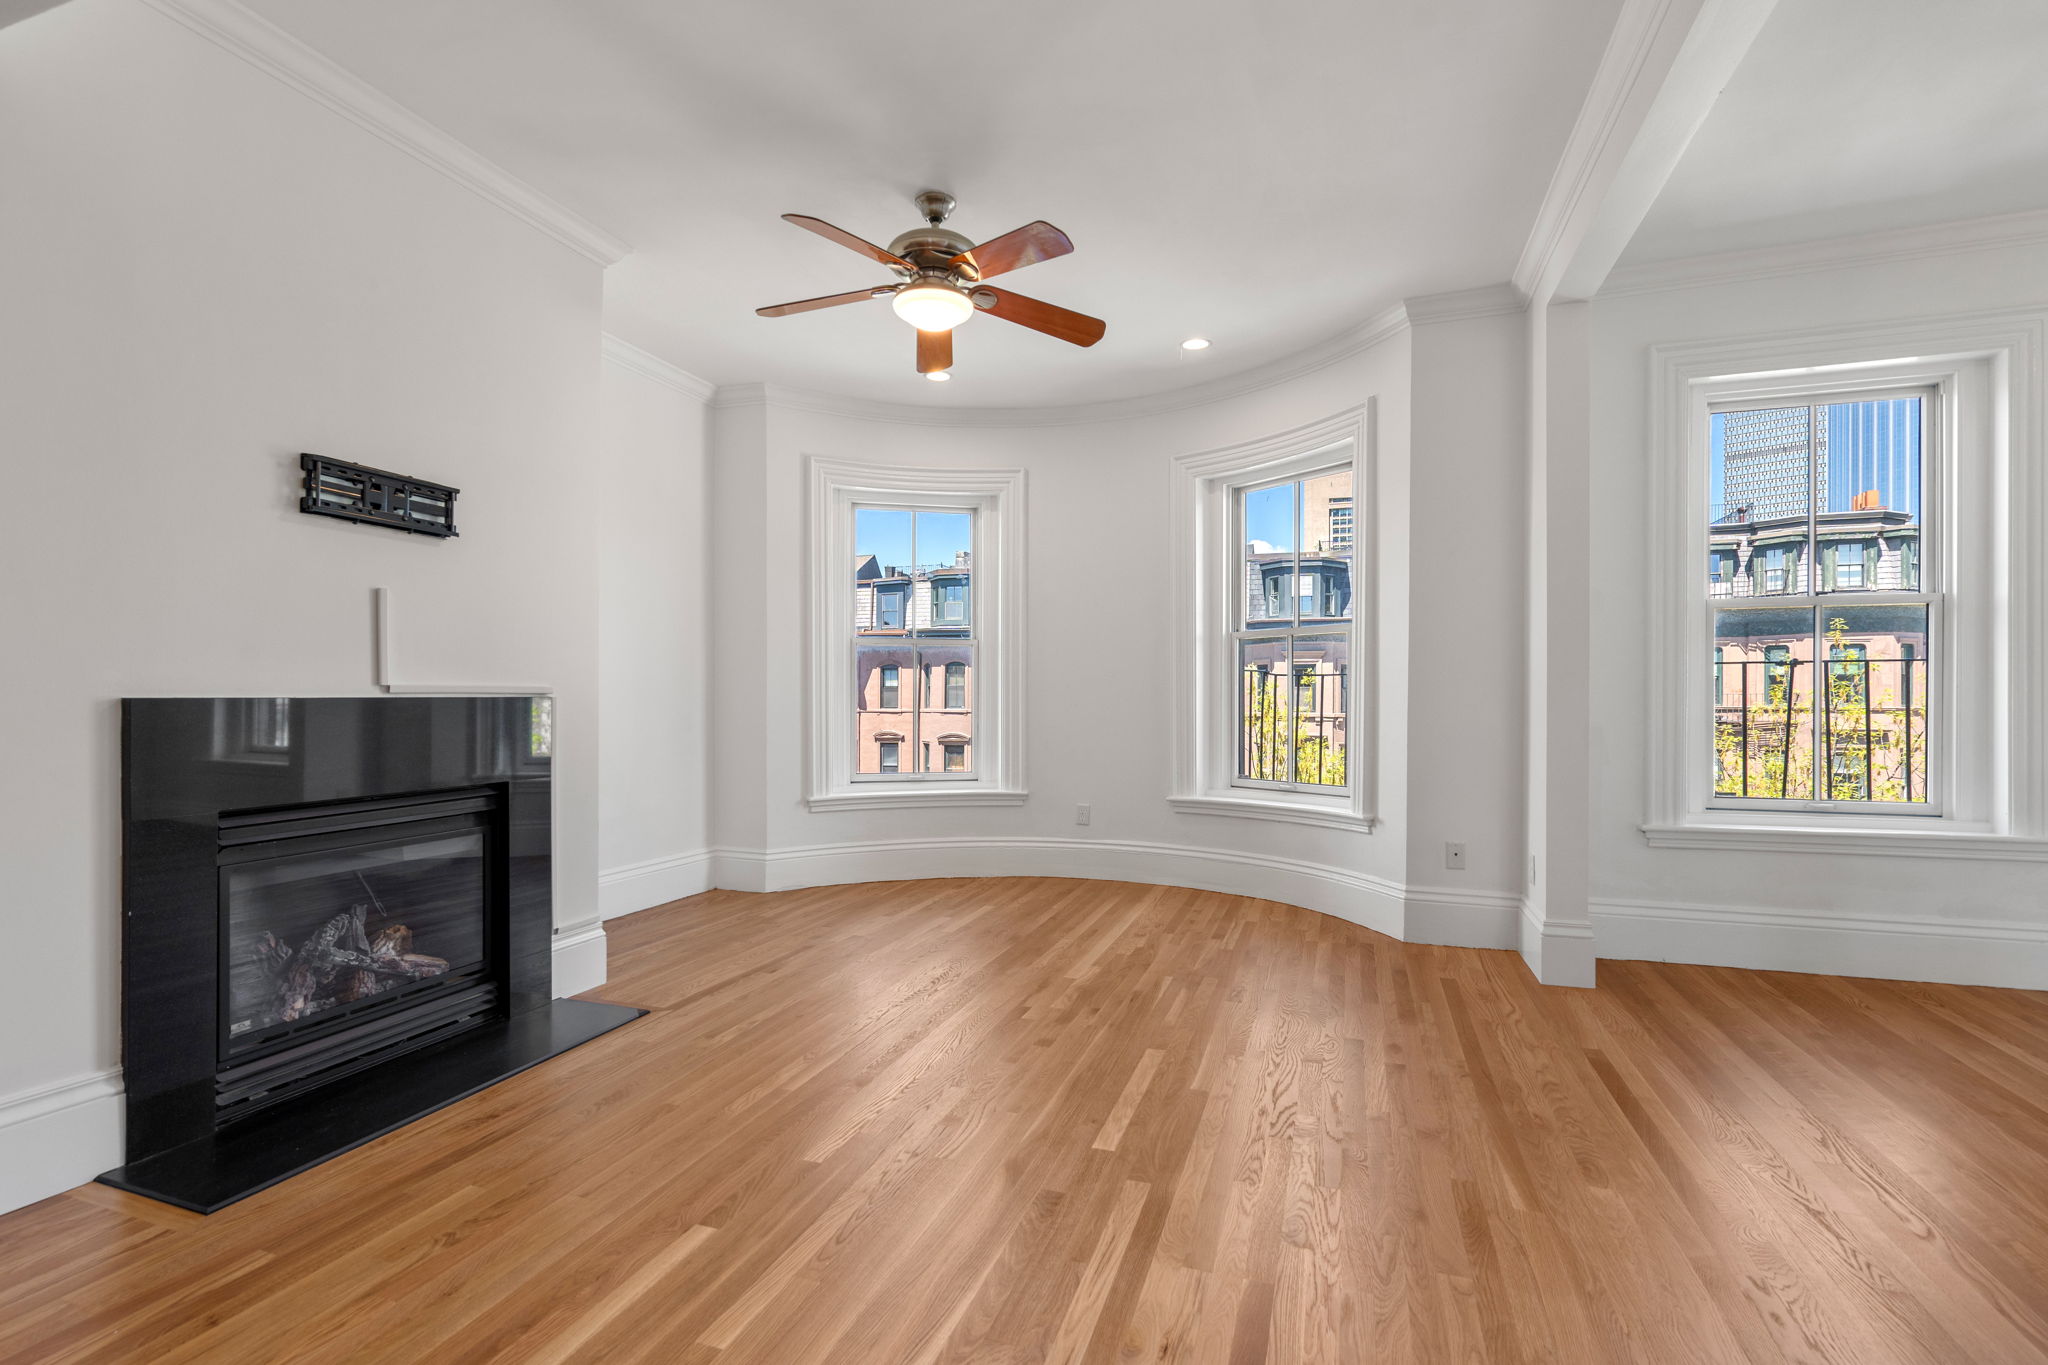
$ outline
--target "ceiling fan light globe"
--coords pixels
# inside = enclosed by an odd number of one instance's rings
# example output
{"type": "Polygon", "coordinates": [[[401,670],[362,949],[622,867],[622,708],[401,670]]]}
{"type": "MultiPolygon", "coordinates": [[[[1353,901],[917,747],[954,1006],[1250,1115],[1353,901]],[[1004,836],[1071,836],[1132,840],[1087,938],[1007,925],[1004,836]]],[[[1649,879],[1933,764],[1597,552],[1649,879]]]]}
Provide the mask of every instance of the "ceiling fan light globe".
{"type": "Polygon", "coordinates": [[[892,306],[897,315],[921,331],[950,331],[975,313],[975,307],[965,294],[947,286],[934,283],[919,283],[900,290],[893,297],[892,306]]]}

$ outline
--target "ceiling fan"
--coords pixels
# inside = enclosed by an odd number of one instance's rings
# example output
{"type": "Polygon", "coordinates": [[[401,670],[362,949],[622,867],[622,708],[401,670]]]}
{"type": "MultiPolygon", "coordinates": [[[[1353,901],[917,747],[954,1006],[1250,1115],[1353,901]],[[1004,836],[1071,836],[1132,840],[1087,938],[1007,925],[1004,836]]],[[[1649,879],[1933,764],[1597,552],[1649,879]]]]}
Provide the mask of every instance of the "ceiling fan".
{"type": "Polygon", "coordinates": [[[814,217],[786,213],[783,219],[871,258],[898,274],[899,283],[759,308],[759,316],[776,317],[885,297],[891,298],[894,311],[918,330],[917,371],[931,378],[946,378],[952,364],[952,329],[980,311],[1083,347],[1094,345],[1106,332],[1104,321],[985,284],[992,277],[1072,252],[1074,246],[1064,233],[1047,222],[1036,221],[978,245],[942,225],[956,205],[952,195],[926,190],[912,199],[928,225],[900,234],[884,249],[814,217]]]}

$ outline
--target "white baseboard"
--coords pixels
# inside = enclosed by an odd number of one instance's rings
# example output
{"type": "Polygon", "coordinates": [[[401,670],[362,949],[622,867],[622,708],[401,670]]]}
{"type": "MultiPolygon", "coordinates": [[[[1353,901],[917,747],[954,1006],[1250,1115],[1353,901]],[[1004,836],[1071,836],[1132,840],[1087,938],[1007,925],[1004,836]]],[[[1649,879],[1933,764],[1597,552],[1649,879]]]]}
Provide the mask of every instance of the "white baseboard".
{"type": "Polygon", "coordinates": [[[1612,956],[1596,950],[1594,927],[1591,923],[1551,919],[1525,898],[1520,901],[1518,915],[1518,949],[1530,971],[1540,984],[1591,989],[1596,983],[1597,956],[1612,956]]]}
{"type": "Polygon", "coordinates": [[[1935,917],[1893,917],[1681,903],[1595,899],[1591,907],[1602,957],[2024,989],[2048,989],[2048,925],[1935,917]]]}
{"type": "Polygon", "coordinates": [[[706,849],[628,864],[601,872],[598,879],[599,918],[607,920],[704,892],[712,887],[713,851],[706,849]]]}
{"type": "Polygon", "coordinates": [[[1450,945],[1510,949],[1516,946],[1516,897],[1502,893],[1464,891],[1437,887],[1407,888],[1389,879],[1327,864],[1222,850],[1136,841],[1014,837],[1010,838],[948,838],[802,846],[768,851],[721,848],[712,850],[711,885],[758,892],[867,881],[986,876],[1059,876],[1177,886],[1278,900],[1335,916],[1399,939],[1450,945]]]}
{"type": "Polygon", "coordinates": [[[1447,946],[1513,950],[1519,946],[1520,897],[1512,893],[1473,891],[1442,887],[1410,885],[1403,890],[1405,941],[1447,946]]]}
{"type": "Polygon", "coordinates": [[[601,921],[592,921],[583,925],[556,929],[552,944],[553,998],[559,998],[579,994],[605,984],[608,975],[606,935],[601,921]]]}
{"type": "Polygon", "coordinates": [[[113,1068],[0,1099],[0,1214],[76,1187],[123,1162],[123,1112],[121,1072],[113,1068]]]}

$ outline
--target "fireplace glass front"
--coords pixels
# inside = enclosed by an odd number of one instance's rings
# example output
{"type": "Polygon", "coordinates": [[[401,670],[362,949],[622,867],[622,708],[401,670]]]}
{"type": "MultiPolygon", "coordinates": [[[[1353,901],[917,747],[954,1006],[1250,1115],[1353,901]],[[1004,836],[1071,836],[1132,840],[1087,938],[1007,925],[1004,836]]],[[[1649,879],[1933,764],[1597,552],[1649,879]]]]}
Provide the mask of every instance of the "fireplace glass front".
{"type": "Polygon", "coordinates": [[[291,848],[299,839],[240,851],[249,859],[221,867],[223,907],[223,1058],[240,1056],[328,1024],[386,1008],[475,977],[487,961],[487,829],[476,828],[450,830],[439,820],[435,832],[339,847],[291,848]]]}

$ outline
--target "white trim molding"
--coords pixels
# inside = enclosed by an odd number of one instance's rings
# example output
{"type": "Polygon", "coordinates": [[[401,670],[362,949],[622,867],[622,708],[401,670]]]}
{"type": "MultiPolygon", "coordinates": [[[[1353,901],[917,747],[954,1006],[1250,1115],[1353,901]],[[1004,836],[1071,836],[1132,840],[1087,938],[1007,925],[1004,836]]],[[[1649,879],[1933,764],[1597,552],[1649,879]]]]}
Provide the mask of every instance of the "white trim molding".
{"type": "Polygon", "coordinates": [[[631,252],[626,244],[491,161],[235,0],[145,0],[151,7],[400,150],[602,267],[616,263],[631,252]]]}
{"type": "Polygon", "coordinates": [[[1155,416],[1210,405],[1286,384],[1367,351],[1410,330],[1406,306],[1397,303],[1378,312],[1364,322],[1285,357],[1203,383],[1156,394],[1084,404],[1023,408],[947,406],[948,386],[928,386],[943,391],[926,405],[901,404],[755,382],[719,386],[711,404],[716,409],[768,406],[863,420],[927,426],[1012,428],[1075,425],[1155,416]]]}
{"type": "Polygon", "coordinates": [[[2029,308],[1652,347],[1649,356],[1649,596],[1644,638],[1649,654],[1646,841],[1654,846],[2036,861],[2048,846],[2048,752],[2044,752],[2048,629],[2041,624],[2048,595],[2048,478],[2040,467],[2048,312],[2029,308]],[[1718,810],[1707,800],[1705,582],[1704,404],[1714,395],[1753,397],[1878,387],[1909,381],[1939,386],[1943,395],[1942,454],[1929,477],[1934,585],[1949,597],[1944,624],[1954,645],[1936,665],[1946,686],[1947,748],[1940,815],[1814,810],[1718,810]]]}
{"type": "Polygon", "coordinates": [[[654,858],[601,871],[598,878],[599,920],[608,920],[701,893],[711,888],[712,852],[706,848],[691,852],[654,858]]]}
{"type": "Polygon", "coordinates": [[[1500,282],[1463,290],[1411,297],[1403,303],[1410,326],[1415,326],[1521,313],[1527,309],[1527,300],[1512,282],[1500,282]]]}
{"type": "Polygon", "coordinates": [[[1625,0],[1511,278],[1523,296],[1540,302],[1591,297],[1626,248],[1698,129],[1775,6],[1778,0],[1625,0]]]}
{"type": "Polygon", "coordinates": [[[1568,920],[1547,916],[1533,902],[1521,897],[1518,907],[1518,950],[1535,978],[1543,985],[1590,989],[1596,985],[1597,956],[1595,929],[1590,920],[1568,920]]]}
{"type": "Polygon", "coordinates": [[[1184,814],[1233,815],[1371,833],[1375,823],[1377,746],[1377,560],[1383,529],[1379,523],[1376,475],[1377,398],[1267,438],[1175,457],[1169,475],[1173,601],[1169,667],[1172,678],[1174,752],[1169,805],[1184,814]],[[1231,783],[1235,768],[1226,699],[1234,698],[1233,670],[1222,644],[1231,637],[1230,610],[1238,592],[1232,490],[1247,483],[1328,466],[1337,448],[1347,448],[1354,473],[1354,525],[1350,692],[1347,702],[1348,792],[1324,797],[1295,790],[1261,791],[1231,783]]]}
{"type": "Polygon", "coordinates": [[[1025,471],[1018,468],[943,468],[862,463],[813,455],[806,458],[809,521],[806,638],[809,690],[806,700],[806,806],[813,811],[1019,804],[1025,800],[1023,675],[1025,663],[1025,471]],[[854,695],[852,603],[853,507],[864,500],[975,512],[972,614],[975,645],[973,773],[965,776],[931,775],[915,780],[855,780],[853,715],[847,704],[854,695]]]}
{"type": "Polygon", "coordinates": [[[608,977],[606,935],[601,918],[580,925],[555,928],[551,945],[552,977],[552,998],[560,998],[580,994],[604,985],[608,977]]]}
{"type": "Polygon", "coordinates": [[[1410,887],[1372,874],[1318,862],[1213,848],[1153,842],[1041,837],[961,837],[818,844],[769,850],[713,849],[713,886],[741,891],[765,892],[873,881],[1012,876],[1063,877],[1182,887],[1277,901],[1328,914],[1403,941],[1507,950],[1516,948],[1516,895],[1435,887],[1410,887]]]}
{"type": "Polygon", "coordinates": [[[122,1163],[124,1122],[121,1071],[114,1067],[0,1098],[0,1214],[73,1188],[122,1163]]]}
{"type": "Polygon", "coordinates": [[[602,336],[602,358],[621,369],[684,394],[700,402],[709,403],[717,388],[710,382],[614,335],[607,333],[602,336]]]}
{"type": "Polygon", "coordinates": [[[1603,298],[1713,286],[2016,247],[2048,245],[2048,210],[1982,217],[1760,248],[1622,265],[1612,272],[1597,294],[1603,298]]]}
{"type": "Polygon", "coordinates": [[[1590,904],[1603,958],[1662,961],[1741,968],[2039,990],[2048,989],[2048,926],[2020,922],[1919,916],[1888,916],[1635,900],[1596,899],[1590,904]]]}

